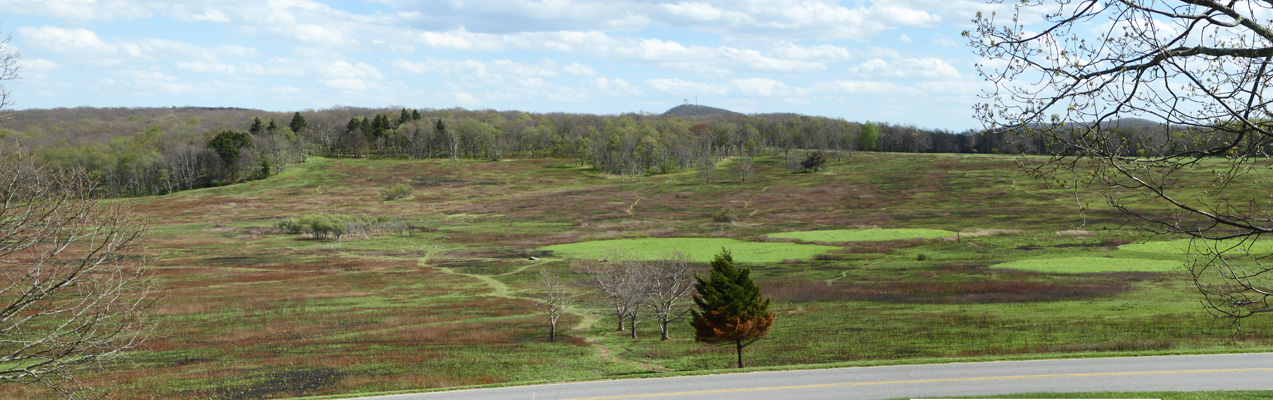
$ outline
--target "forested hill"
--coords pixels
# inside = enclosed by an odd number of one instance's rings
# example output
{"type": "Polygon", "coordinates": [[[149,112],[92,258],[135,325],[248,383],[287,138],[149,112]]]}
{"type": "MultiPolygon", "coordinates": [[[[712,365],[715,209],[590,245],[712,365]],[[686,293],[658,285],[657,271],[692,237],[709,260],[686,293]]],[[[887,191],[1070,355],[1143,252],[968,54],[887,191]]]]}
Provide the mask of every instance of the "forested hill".
{"type": "MultiPolygon", "coordinates": [[[[863,123],[794,114],[740,114],[727,111],[706,116],[686,116],[642,114],[602,115],[454,109],[380,109],[341,107],[331,109],[278,112],[225,108],[72,108],[18,111],[0,125],[0,138],[17,138],[36,151],[38,156],[55,167],[82,168],[99,179],[102,195],[115,197],[157,194],[268,177],[311,155],[353,157],[505,159],[510,158],[568,158],[603,172],[631,177],[694,170],[705,171],[709,181],[716,161],[724,158],[781,155],[799,169],[799,160],[808,152],[849,151],[1038,154],[1054,151],[1040,139],[1018,140],[1011,133],[958,133],[900,125],[863,123]]],[[[1159,129],[1132,131],[1129,137],[1166,134],[1159,129]]]]}

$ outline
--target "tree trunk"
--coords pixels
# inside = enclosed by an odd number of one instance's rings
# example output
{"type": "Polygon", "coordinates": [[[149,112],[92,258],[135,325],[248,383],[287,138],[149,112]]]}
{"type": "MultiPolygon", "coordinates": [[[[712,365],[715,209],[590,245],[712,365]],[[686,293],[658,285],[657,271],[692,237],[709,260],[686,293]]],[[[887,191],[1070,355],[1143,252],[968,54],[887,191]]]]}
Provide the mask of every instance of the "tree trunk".
{"type": "Polygon", "coordinates": [[[669,339],[669,335],[668,328],[669,321],[665,319],[660,321],[661,333],[661,339],[659,340],[665,341],[669,339]]]}
{"type": "Polygon", "coordinates": [[[551,323],[550,324],[550,334],[549,341],[551,342],[555,342],[555,337],[556,323],[555,321],[551,323]]]}
{"type": "Polygon", "coordinates": [[[631,317],[630,321],[631,337],[633,339],[637,339],[636,320],[636,314],[634,313],[631,317]]]}
{"type": "Polygon", "coordinates": [[[743,345],[741,339],[736,339],[736,344],[738,363],[738,368],[742,368],[744,367],[742,355],[743,349],[743,345]]]}

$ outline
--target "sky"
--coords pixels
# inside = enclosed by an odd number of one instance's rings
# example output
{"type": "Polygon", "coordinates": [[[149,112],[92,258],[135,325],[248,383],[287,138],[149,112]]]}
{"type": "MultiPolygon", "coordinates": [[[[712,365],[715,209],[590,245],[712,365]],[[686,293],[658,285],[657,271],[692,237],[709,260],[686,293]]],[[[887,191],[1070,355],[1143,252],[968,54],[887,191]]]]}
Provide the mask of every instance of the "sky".
{"type": "Polygon", "coordinates": [[[977,12],[994,8],[978,0],[888,0],[870,1],[778,0],[605,1],[597,0],[366,0],[362,1],[256,0],[0,0],[0,33],[13,35],[7,49],[20,51],[20,80],[2,83],[12,91],[13,108],[198,106],[251,108],[282,112],[338,106],[483,109],[608,114],[635,112],[660,113],[679,104],[694,103],[748,113],[785,112],[958,131],[980,128],[971,111],[985,85],[973,66],[980,61],[961,35],[977,12]]]}

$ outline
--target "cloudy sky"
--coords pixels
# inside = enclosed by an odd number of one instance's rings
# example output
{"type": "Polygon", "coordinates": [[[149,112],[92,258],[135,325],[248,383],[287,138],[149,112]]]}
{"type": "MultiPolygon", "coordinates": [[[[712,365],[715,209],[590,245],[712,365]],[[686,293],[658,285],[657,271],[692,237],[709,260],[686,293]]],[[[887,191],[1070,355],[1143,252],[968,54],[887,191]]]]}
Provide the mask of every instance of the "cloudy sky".
{"type": "Polygon", "coordinates": [[[285,111],[341,105],[487,109],[608,114],[644,111],[658,113],[687,101],[748,113],[787,112],[843,118],[852,121],[881,121],[955,130],[979,127],[970,114],[982,86],[972,66],[978,61],[960,35],[978,10],[989,9],[979,0],[673,0],[449,0],[241,0],[0,0],[0,31],[12,35],[11,46],[21,52],[21,80],[8,83],[18,109],[87,106],[223,106],[285,111]]]}

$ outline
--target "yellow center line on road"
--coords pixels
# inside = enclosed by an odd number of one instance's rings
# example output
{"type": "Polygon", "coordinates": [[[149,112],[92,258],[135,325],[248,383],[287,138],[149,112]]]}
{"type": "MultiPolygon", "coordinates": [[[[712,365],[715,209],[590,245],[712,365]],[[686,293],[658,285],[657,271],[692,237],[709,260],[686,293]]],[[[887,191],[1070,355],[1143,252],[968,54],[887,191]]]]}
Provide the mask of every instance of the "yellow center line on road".
{"type": "Polygon", "coordinates": [[[784,390],[859,386],[927,383],[1009,380],[1025,379],[1113,376],[1158,375],[1253,372],[1273,372],[1273,368],[1248,368],[1246,369],[1215,369],[1193,370],[1158,371],[1116,372],[1057,374],[956,378],[925,379],[843,383],[766,387],[710,390],[643,394],[578,398],[572,400],[602,400],[685,396],[696,395],[784,390]]]}

